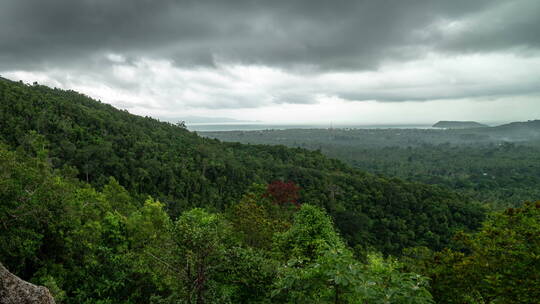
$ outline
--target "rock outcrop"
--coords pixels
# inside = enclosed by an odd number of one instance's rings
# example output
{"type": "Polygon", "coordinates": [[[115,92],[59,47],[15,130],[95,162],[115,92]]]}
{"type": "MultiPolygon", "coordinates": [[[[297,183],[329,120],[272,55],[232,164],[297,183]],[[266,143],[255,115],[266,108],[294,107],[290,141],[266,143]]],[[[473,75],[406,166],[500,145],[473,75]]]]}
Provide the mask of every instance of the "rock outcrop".
{"type": "Polygon", "coordinates": [[[0,304],[55,304],[54,300],[47,288],[29,283],[12,274],[0,263],[0,304]]]}

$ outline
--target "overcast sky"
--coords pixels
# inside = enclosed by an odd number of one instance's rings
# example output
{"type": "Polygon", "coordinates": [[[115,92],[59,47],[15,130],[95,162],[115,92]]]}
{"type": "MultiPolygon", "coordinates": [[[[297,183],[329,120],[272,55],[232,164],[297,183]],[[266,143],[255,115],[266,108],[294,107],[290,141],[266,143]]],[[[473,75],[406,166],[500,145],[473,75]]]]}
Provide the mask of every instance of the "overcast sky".
{"type": "Polygon", "coordinates": [[[540,118],[540,0],[374,0],[370,1],[286,0],[214,0],[0,0],[0,77],[76,90],[136,114],[165,117],[207,116],[281,123],[347,123],[352,124],[431,123],[439,120],[475,120],[483,122],[500,122],[540,118]]]}

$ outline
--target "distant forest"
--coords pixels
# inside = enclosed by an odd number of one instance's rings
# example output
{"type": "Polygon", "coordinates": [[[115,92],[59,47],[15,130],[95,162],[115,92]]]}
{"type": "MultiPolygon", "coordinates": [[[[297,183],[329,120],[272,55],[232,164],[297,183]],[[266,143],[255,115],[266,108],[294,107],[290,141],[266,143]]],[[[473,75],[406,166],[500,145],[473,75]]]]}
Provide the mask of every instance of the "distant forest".
{"type": "Polygon", "coordinates": [[[277,144],[319,151],[330,157],[339,159],[356,168],[383,176],[394,176],[407,180],[443,186],[457,191],[496,209],[519,205],[524,201],[536,200],[540,195],[540,121],[530,121],[513,123],[496,127],[462,129],[303,129],[248,131],[200,132],[201,135],[226,141],[256,144],[277,144]]]}

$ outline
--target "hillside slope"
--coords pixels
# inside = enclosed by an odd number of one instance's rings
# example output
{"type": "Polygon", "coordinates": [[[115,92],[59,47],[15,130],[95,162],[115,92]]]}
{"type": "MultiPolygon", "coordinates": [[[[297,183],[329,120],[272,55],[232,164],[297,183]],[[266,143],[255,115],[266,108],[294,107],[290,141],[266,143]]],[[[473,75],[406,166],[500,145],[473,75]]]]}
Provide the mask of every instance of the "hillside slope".
{"type": "Polygon", "coordinates": [[[47,149],[51,163],[58,168],[65,166],[76,168],[78,178],[99,188],[107,183],[109,177],[113,176],[134,195],[142,198],[151,194],[167,204],[169,213],[174,216],[187,209],[198,206],[221,211],[228,205],[238,200],[252,183],[267,184],[274,180],[292,180],[302,188],[300,201],[324,207],[334,218],[343,235],[353,246],[374,247],[386,253],[396,253],[406,247],[424,245],[438,250],[448,244],[451,236],[458,229],[476,229],[484,216],[482,210],[458,195],[437,187],[377,177],[351,169],[339,161],[330,159],[317,152],[280,146],[244,145],[203,138],[180,127],[153,119],[129,114],[75,92],[49,88],[41,85],[29,85],[0,79],[0,140],[14,149],[47,149]]]}

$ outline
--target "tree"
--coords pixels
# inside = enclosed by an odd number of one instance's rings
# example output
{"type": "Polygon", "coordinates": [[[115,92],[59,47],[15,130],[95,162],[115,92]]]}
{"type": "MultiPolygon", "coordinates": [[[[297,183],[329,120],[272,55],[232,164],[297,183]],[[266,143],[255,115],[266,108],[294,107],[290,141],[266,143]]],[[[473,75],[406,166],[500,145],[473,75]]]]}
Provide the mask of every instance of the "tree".
{"type": "Polygon", "coordinates": [[[335,230],[331,219],[324,211],[317,207],[305,203],[294,216],[294,222],[290,229],[277,235],[275,240],[274,247],[279,254],[283,259],[298,258],[309,260],[313,260],[321,253],[328,248],[345,248],[345,244],[335,230]]]}
{"type": "Polygon", "coordinates": [[[228,218],[233,226],[235,231],[241,234],[244,241],[248,246],[259,248],[270,249],[272,245],[272,241],[274,234],[287,230],[290,226],[292,222],[292,217],[296,209],[290,205],[286,204],[285,205],[273,203],[267,194],[265,185],[259,184],[253,184],[238,203],[232,205],[227,212],[228,218]]]}
{"type": "Polygon", "coordinates": [[[216,279],[223,262],[228,251],[234,243],[231,227],[222,219],[220,215],[208,213],[202,209],[195,208],[182,214],[174,224],[173,233],[173,240],[176,246],[176,254],[179,259],[176,264],[181,280],[178,287],[184,292],[183,297],[187,303],[195,303],[200,304],[205,303],[210,296],[215,299],[226,295],[226,292],[216,279]]]}
{"type": "Polygon", "coordinates": [[[320,209],[305,203],[295,215],[293,224],[290,229],[277,235],[274,246],[276,253],[285,263],[278,271],[278,279],[275,284],[274,296],[282,297],[287,301],[292,301],[296,303],[308,303],[319,302],[326,299],[333,298],[339,303],[341,289],[343,283],[348,284],[339,271],[347,268],[347,264],[352,266],[354,262],[352,255],[345,247],[344,243],[334,229],[331,219],[320,209]]]}
{"type": "Polygon", "coordinates": [[[344,244],[340,237],[335,231],[329,217],[322,210],[304,203],[295,216],[294,224],[290,229],[277,237],[277,248],[284,253],[287,260],[278,270],[278,278],[275,282],[273,296],[288,303],[432,303],[431,296],[427,290],[427,278],[411,273],[402,273],[399,269],[397,263],[391,260],[385,260],[379,255],[371,254],[368,258],[368,263],[364,265],[355,260],[351,252],[344,244]],[[290,250],[283,248],[289,244],[290,250]]]}
{"type": "Polygon", "coordinates": [[[180,128],[184,129],[188,129],[187,128],[185,121],[178,121],[175,125],[180,128]]]}
{"type": "Polygon", "coordinates": [[[266,196],[270,197],[273,203],[277,204],[282,205],[289,203],[295,205],[299,208],[298,198],[299,200],[299,193],[298,193],[300,189],[295,183],[291,181],[285,182],[279,180],[269,183],[267,189],[266,196]]]}
{"type": "Polygon", "coordinates": [[[118,182],[114,177],[110,177],[108,182],[103,188],[102,192],[110,203],[113,210],[125,216],[129,215],[136,210],[136,205],[134,204],[130,195],[118,182]]]}
{"type": "Polygon", "coordinates": [[[420,269],[432,278],[432,291],[436,300],[442,303],[454,303],[458,304],[473,303],[537,303],[540,298],[540,290],[537,285],[540,280],[540,202],[534,203],[525,203],[522,208],[510,208],[503,212],[496,214],[485,223],[479,232],[470,234],[460,233],[455,237],[463,251],[446,250],[430,254],[421,254],[419,261],[420,269]]]}

